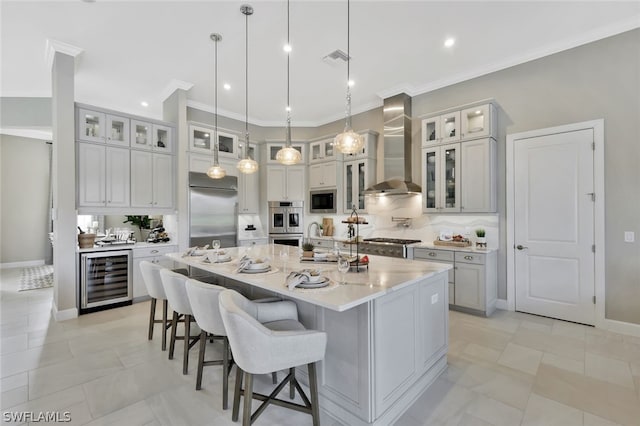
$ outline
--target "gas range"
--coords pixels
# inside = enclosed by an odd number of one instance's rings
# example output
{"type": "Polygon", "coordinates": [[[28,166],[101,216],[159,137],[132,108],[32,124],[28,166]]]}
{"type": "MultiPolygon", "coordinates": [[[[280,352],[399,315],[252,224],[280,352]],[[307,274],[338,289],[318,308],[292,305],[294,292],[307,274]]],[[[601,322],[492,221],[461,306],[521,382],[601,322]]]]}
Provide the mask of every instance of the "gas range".
{"type": "Polygon", "coordinates": [[[409,239],[383,238],[369,238],[364,240],[359,245],[359,250],[361,253],[393,257],[402,258],[407,258],[407,245],[421,242],[421,240],[409,239]]]}

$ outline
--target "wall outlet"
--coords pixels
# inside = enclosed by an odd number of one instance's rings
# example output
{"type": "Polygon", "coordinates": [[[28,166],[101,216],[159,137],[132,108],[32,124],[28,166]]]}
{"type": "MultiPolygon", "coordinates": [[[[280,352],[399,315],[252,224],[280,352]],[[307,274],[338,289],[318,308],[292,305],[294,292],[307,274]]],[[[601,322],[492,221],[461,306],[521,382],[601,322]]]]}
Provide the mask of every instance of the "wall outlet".
{"type": "Polygon", "coordinates": [[[431,302],[432,304],[436,304],[438,301],[439,297],[437,296],[440,296],[436,293],[431,296],[431,302]]]}
{"type": "Polygon", "coordinates": [[[631,231],[625,231],[624,234],[624,241],[627,242],[633,243],[635,240],[635,232],[631,231]]]}

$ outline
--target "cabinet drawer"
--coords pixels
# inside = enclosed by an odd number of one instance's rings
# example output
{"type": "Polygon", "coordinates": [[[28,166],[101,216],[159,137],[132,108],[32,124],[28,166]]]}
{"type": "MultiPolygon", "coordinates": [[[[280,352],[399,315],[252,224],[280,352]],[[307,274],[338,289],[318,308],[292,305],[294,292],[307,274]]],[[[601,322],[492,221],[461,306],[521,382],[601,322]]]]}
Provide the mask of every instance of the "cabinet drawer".
{"type": "Polygon", "coordinates": [[[427,260],[447,261],[454,262],[454,252],[452,251],[425,249],[416,248],[414,251],[414,259],[427,260]]]}
{"type": "Polygon", "coordinates": [[[334,244],[333,240],[317,239],[310,239],[310,241],[315,247],[326,248],[333,248],[333,244],[334,244]]]}
{"type": "Polygon", "coordinates": [[[455,252],[455,262],[465,263],[480,264],[485,264],[486,255],[482,254],[478,254],[466,252],[455,252]]]}
{"type": "Polygon", "coordinates": [[[177,252],[177,246],[173,245],[168,246],[161,246],[153,247],[137,248],[133,250],[133,257],[136,258],[146,257],[161,256],[168,253],[177,252]]]}

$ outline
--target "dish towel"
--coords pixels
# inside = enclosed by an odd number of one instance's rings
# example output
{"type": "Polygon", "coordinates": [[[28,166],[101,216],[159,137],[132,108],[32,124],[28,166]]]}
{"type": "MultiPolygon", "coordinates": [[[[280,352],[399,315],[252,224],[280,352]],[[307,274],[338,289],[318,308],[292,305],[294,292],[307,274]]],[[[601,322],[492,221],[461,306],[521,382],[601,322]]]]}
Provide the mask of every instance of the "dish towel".
{"type": "Polygon", "coordinates": [[[238,267],[235,272],[239,273],[248,268],[252,261],[249,257],[245,255],[239,260],[238,267]]]}
{"type": "Polygon", "coordinates": [[[310,273],[305,271],[301,272],[292,271],[287,277],[286,282],[288,289],[292,290],[298,286],[298,285],[309,281],[311,276],[310,273]]]}

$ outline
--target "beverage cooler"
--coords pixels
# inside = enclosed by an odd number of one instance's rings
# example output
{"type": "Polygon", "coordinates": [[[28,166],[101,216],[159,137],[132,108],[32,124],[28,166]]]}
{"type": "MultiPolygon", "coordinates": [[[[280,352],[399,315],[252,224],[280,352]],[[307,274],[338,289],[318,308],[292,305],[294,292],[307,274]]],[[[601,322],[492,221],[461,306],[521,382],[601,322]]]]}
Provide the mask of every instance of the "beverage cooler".
{"type": "Polygon", "coordinates": [[[105,251],[82,253],[80,257],[80,302],[81,312],[96,308],[103,308],[113,304],[130,304],[132,300],[132,271],[131,250],[120,250],[118,251],[105,251]]]}

